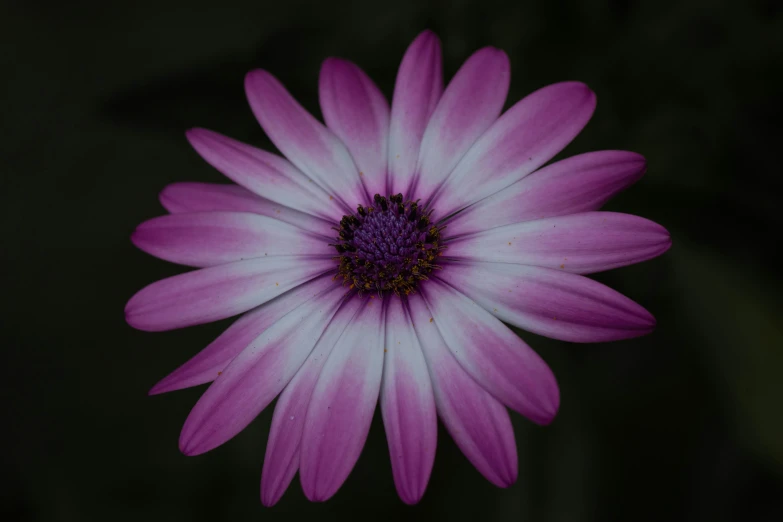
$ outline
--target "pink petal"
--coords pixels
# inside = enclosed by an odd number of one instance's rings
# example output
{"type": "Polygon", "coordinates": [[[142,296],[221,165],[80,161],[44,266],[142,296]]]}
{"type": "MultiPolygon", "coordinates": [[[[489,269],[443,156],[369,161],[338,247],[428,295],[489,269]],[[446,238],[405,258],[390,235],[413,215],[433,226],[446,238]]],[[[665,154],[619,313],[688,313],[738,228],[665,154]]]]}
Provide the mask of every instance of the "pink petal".
{"type": "Polygon", "coordinates": [[[172,262],[195,267],[206,267],[266,256],[327,256],[335,254],[334,247],[329,245],[329,239],[275,219],[246,212],[214,212],[171,214],[151,219],[139,225],[131,237],[132,242],[140,249],[154,256],[172,262]]]}
{"type": "Polygon", "coordinates": [[[584,274],[598,272],[636,263],[655,257],[668,250],[671,245],[671,239],[666,229],[651,221],[637,216],[610,212],[587,212],[513,224],[457,238],[448,242],[446,255],[458,259],[532,265],[584,274]]]}
{"type": "Polygon", "coordinates": [[[177,182],[166,185],[159,195],[159,200],[166,210],[173,214],[207,211],[227,211],[252,212],[268,216],[268,207],[272,205],[281,206],[263,198],[239,185],[192,182],[177,182]]]}
{"type": "Polygon", "coordinates": [[[245,81],[246,94],[252,110],[260,124],[270,139],[281,152],[295,165],[331,196],[340,201],[349,209],[354,209],[358,204],[367,202],[367,196],[351,156],[343,143],[328,129],[311,115],[295,100],[275,77],[263,70],[254,70],[247,74],[245,81]]]}
{"type": "Polygon", "coordinates": [[[125,308],[126,321],[134,328],[149,331],[162,331],[211,322],[237,315],[262,304],[286,291],[334,269],[334,260],[327,258],[320,259],[316,258],[276,256],[255,259],[211,267],[177,275],[151,284],[139,291],[130,299],[125,308]]]}
{"type": "Polygon", "coordinates": [[[300,478],[306,496],[312,501],[323,501],[333,496],[346,479],[358,459],[368,433],[378,397],[382,377],[384,333],[384,311],[381,301],[365,299],[366,304],[340,338],[338,349],[333,350],[326,362],[316,385],[307,411],[301,445],[300,478]]]}
{"type": "Polygon", "coordinates": [[[576,213],[597,210],[612,197],[638,180],[644,173],[646,166],[644,158],[637,153],[621,151],[599,151],[579,155],[554,163],[543,168],[495,194],[465,209],[448,222],[447,233],[452,236],[462,235],[520,222],[576,213]]]}
{"type": "Polygon", "coordinates": [[[584,127],[594,111],[596,102],[595,94],[584,84],[577,82],[564,82],[542,88],[521,100],[499,118],[478,140],[462,158],[431,202],[445,216],[501,190],[526,176],[545,163],[564,148],[584,127]]]}
{"type": "Polygon", "coordinates": [[[330,237],[334,237],[333,223],[291,208],[261,197],[238,185],[191,182],[179,182],[167,185],[160,194],[159,198],[164,208],[172,214],[211,211],[225,211],[250,212],[277,219],[303,229],[330,237]]]}
{"type": "Polygon", "coordinates": [[[193,147],[210,165],[230,179],[258,195],[296,210],[334,222],[339,221],[346,209],[336,199],[316,185],[303,173],[286,160],[276,155],[206,129],[191,129],[185,134],[193,147]]]}
{"type": "Polygon", "coordinates": [[[411,43],[402,60],[396,79],[392,104],[389,137],[389,194],[405,193],[413,180],[420,151],[421,142],[426,127],[443,91],[442,58],[441,45],[437,36],[430,31],[424,31],[411,43]]]}
{"type": "Polygon", "coordinates": [[[437,275],[501,320],[523,329],[552,338],[575,342],[602,342],[637,337],[651,332],[655,326],[655,320],[649,312],[628,298],[604,285],[583,276],[552,269],[505,263],[464,262],[451,264],[437,275]]]}
{"type": "Polygon", "coordinates": [[[331,57],[322,64],[319,85],[319,98],[324,119],[327,125],[347,147],[360,173],[361,179],[370,196],[375,194],[386,195],[387,148],[389,129],[389,106],[383,94],[367,75],[357,66],[351,62],[331,57]]]}
{"type": "Polygon", "coordinates": [[[277,400],[266,450],[261,481],[261,497],[263,505],[270,506],[275,504],[282,496],[299,468],[300,445],[308,404],[324,363],[346,328],[365,304],[361,299],[347,299],[329,325],[308,358],[277,400]]]}
{"type": "Polygon", "coordinates": [[[211,450],[229,440],[243,429],[261,412],[288,383],[308,356],[339,307],[344,295],[344,289],[335,283],[323,293],[290,312],[267,329],[236,357],[201,397],[192,410],[183,427],[179,442],[181,451],[188,455],[196,455],[211,450]]]}
{"type": "Polygon", "coordinates": [[[386,329],[386,341],[380,402],[389,448],[395,486],[401,499],[408,504],[415,504],[421,499],[428,483],[434,460],[437,441],[437,417],[432,387],[425,360],[409,316],[401,299],[391,297],[387,306],[386,329]]]}
{"type": "Polygon", "coordinates": [[[151,395],[169,392],[210,382],[223,372],[231,361],[259,335],[293,309],[312,299],[334,283],[332,274],[326,274],[301,285],[243,315],[216,339],[192,358],[158,383],[149,391],[151,395]]]}
{"type": "Polygon", "coordinates": [[[487,480],[500,487],[507,487],[517,480],[517,453],[513,429],[506,408],[473,380],[462,368],[449,351],[435,324],[430,319],[431,313],[420,296],[414,295],[408,298],[411,317],[430,372],[438,415],[458,446],[468,459],[487,480]]]}
{"type": "Polygon", "coordinates": [[[446,89],[428,124],[423,137],[417,168],[415,196],[427,201],[448,176],[463,156],[485,130],[496,120],[502,109],[508,90],[510,80],[509,61],[504,51],[488,47],[475,52],[459,70],[446,89]]]}
{"type": "Polygon", "coordinates": [[[502,403],[539,424],[548,424],[554,417],[559,406],[559,390],[553,374],[545,362],[515,334],[498,320],[470,299],[446,284],[432,280],[422,290],[422,296],[431,312],[433,320],[451,352],[466,372],[483,387],[502,403]]]}

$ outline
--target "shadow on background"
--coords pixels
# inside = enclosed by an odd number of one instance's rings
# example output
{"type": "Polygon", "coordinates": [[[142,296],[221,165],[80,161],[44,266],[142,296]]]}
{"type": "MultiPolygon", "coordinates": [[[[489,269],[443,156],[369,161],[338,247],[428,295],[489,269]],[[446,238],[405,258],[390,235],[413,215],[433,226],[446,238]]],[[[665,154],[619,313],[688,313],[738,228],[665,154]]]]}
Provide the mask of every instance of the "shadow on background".
{"type": "Polygon", "coordinates": [[[20,5],[0,7],[9,29],[3,32],[3,168],[0,177],[3,281],[4,433],[8,440],[2,463],[11,484],[2,490],[3,520],[274,520],[312,516],[324,521],[345,519],[600,521],[654,520],[783,521],[783,383],[783,339],[777,246],[783,221],[778,210],[782,185],[779,162],[783,52],[783,19],[779,2],[527,0],[467,2],[256,2],[176,5],[172,3],[20,5]],[[160,334],[133,331],[123,320],[123,304],[141,286],[182,270],[136,251],[127,238],[137,223],[163,212],[155,195],[171,181],[224,181],[187,147],[183,131],[196,125],[272,150],[244,101],[242,82],[246,71],[260,66],[274,73],[308,109],[318,115],[317,80],[321,60],[334,54],[358,62],[390,97],[399,60],[411,39],[423,28],[435,29],[443,43],[447,79],[474,49],[491,44],[507,51],[513,68],[509,106],[530,91],[557,80],[584,80],[600,100],[592,122],[561,156],[602,149],[630,149],[647,156],[647,176],[606,208],[643,215],[669,228],[675,247],[660,259],[595,276],[653,311],[660,326],[646,338],[601,345],[574,345],[520,333],[552,366],[562,388],[562,410],[552,426],[540,429],[514,414],[520,462],[520,480],[506,491],[492,487],[470,466],[445,432],[441,432],[433,476],[423,501],[413,509],[400,503],[394,490],[385,439],[378,415],[358,465],[339,493],[326,504],[308,504],[296,479],[278,506],[265,510],[258,501],[258,484],[272,407],[227,445],[198,458],[184,458],[177,450],[178,429],[202,388],[152,398],[145,395],[153,384],[220,333],[230,321],[160,334]]]}

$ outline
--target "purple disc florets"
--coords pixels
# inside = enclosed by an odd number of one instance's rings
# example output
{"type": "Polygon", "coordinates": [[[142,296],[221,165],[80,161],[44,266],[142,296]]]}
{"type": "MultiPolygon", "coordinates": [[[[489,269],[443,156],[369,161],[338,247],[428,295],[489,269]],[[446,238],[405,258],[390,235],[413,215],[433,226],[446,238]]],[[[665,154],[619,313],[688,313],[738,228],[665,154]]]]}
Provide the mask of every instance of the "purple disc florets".
{"type": "Polygon", "coordinates": [[[440,267],[434,263],[444,248],[440,243],[440,233],[442,229],[430,223],[430,211],[419,207],[416,201],[404,201],[401,193],[387,198],[376,194],[373,206],[364,207],[359,204],[356,215],[345,215],[340,222],[338,242],[334,245],[339,255],[339,276],[348,285],[362,293],[371,292],[382,296],[389,292],[406,295],[415,291],[419,281],[428,279],[427,274],[440,267]]]}

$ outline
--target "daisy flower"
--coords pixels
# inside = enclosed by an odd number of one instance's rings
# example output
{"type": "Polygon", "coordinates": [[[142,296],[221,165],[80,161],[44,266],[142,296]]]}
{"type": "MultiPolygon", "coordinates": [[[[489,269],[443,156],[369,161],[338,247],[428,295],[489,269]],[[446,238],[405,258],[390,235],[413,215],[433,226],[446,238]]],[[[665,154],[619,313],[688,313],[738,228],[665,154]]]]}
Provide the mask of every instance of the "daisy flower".
{"type": "Polygon", "coordinates": [[[156,394],[212,382],[186,419],[179,442],[185,455],[198,455],[229,441],[277,397],[261,478],[261,500],[266,505],[276,504],[298,471],[305,495],[312,501],[325,501],[338,491],[360,456],[376,406],[380,402],[396,489],[404,503],[417,503],[425,491],[434,461],[438,417],[467,458],[486,479],[502,488],[513,483],[518,473],[515,441],[507,407],[541,425],[550,424],[559,407],[559,388],[549,366],[504,323],[551,338],[575,342],[600,342],[636,337],[654,330],[654,316],[630,299],[584,275],[655,258],[671,246],[667,230],[644,218],[596,209],[641,177],[646,167],[643,157],[633,152],[601,151],[579,155],[542,167],[580,132],[595,109],[596,95],[581,82],[557,83],[530,94],[501,115],[511,78],[506,53],[488,46],[471,55],[444,90],[440,40],[429,30],[413,40],[400,65],[391,105],[362,69],[342,59],[328,58],[320,71],[319,96],[325,125],[304,110],[269,71],[253,70],[244,78],[251,111],[284,158],[202,128],[186,132],[195,151],[236,185],[177,182],[164,188],[159,198],[170,214],[141,223],[131,241],[147,254],[197,269],[150,284],[131,298],[124,311],[129,325],[148,332],[175,329],[244,314],[213,342],[151,389],[156,394]]]}

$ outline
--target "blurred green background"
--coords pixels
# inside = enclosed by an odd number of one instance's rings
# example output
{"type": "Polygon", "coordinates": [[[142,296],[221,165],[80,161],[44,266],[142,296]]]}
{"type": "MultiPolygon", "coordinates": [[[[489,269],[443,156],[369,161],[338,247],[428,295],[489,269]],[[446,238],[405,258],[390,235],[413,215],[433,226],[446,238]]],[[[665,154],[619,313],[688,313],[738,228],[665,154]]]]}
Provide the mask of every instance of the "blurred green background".
{"type": "Polygon", "coordinates": [[[782,228],[780,155],[783,88],[783,14],[780,1],[503,0],[419,2],[270,2],[224,2],[4,2],[0,10],[2,83],[0,196],[2,276],[3,440],[0,518],[7,521],[149,521],[406,519],[578,521],[779,521],[783,519],[783,342],[779,243],[782,228]],[[358,62],[390,97],[397,67],[408,42],[425,27],[442,37],[447,79],[473,50],[489,44],[506,50],[513,66],[509,104],[549,82],[580,79],[597,91],[598,109],[591,123],[562,155],[619,147],[643,153],[650,163],[645,179],[610,203],[609,209],[644,215],[668,227],[674,239],[673,250],[657,260],[595,276],[653,311],[660,325],[654,334],[641,339],[600,345],[575,345],[521,334],[552,365],[562,387],[562,410],[551,427],[538,428],[514,413],[521,471],[517,483],[507,490],[494,488],[474,470],[442,429],[432,480],[421,504],[408,508],[397,499],[378,414],[359,464],[338,494],[326,504],[308,504],[296,480],[276,508],[262,508],[257,489],[272,408],[228,444],[199,458],[182,457],[177,448],[178,430],[202,388],[149,398],[145,393],[154,383],[214,338],[230,321],[156,335],[133,330],[122,320],[125,301],[142,286],[182,270],[134,250],[128,238],[137,223],[164,212],[155,199],[162,186],[175,181],[223,181],[187,145],[182,131],[199,125],[271,149],[245,103],[242,84],[245,71],[260,66],[275,73],[304,105],[317,114],[317,78],[321,60],[334,54],[358,62]]]}

